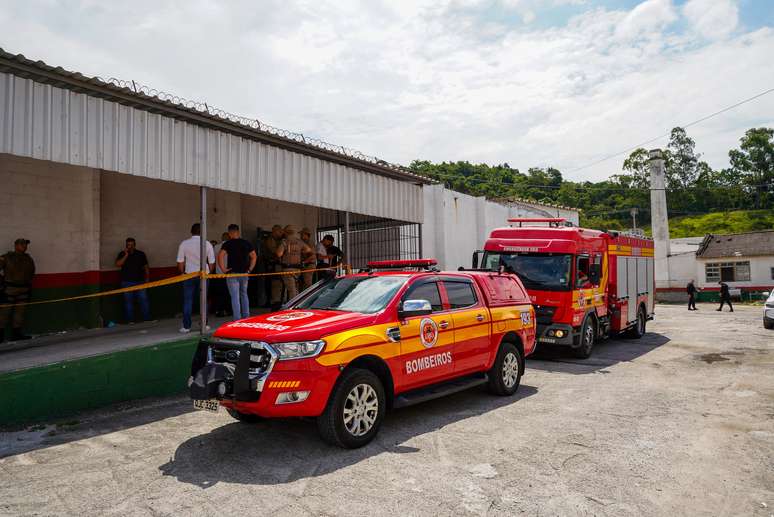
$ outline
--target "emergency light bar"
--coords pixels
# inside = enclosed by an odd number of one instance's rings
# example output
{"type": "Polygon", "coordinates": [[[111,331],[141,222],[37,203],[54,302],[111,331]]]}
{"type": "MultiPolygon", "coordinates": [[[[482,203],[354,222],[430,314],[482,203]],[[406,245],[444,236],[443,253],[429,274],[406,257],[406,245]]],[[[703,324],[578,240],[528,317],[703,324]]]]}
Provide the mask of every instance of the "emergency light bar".
{"type": "Polygon", "coordinates": [[[510,223],[518,223],[520,228],[524,223],[549,223],[549,226],[554,226],[567,225],[566,218],[509,218],[508,221],[510,223]]]}
{"type": "Polygon", "coordinates": [[[428,269],[437,265],[437,260],[433,259],[417,259],[413,260],[398,260],[376,261],[371,261],[366,264],[369,269],[393,269],[416,268],[421,268],[428,269]]]}

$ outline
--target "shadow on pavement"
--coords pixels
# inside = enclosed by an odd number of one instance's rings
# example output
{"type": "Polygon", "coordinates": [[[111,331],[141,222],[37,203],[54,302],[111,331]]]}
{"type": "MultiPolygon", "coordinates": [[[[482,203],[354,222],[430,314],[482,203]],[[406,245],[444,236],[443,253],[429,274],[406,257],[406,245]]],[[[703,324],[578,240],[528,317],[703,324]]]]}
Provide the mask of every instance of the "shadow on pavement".
{"type": "Polygon", "coordinates": [[[188,397],[174,396],[157,399],[142,399],[117,404],[107,407],[84,412],[68,417],[64,417],[51,423],[0,429],[0,459],[19,454],[137,427],[176,416],[195,411],[188,397]]]}
{"type": "Polygon", "coordinates": [[[640,339],[613,338],[596,343],[588,360],[573,357],[569,348],[539,345],[536,353],[529,357],[526,364],[527,368],[551,372],[558,372],[574,374],[583,374],[594,373],[622,362],[627,362],[636,359],[669,342],[669,338],[663,335],[655,333],[647,333],[640,339]]]}
{"type": "Polygon", "coordinates": [[[511,404],[537,393],[536,387],[522,385],[513,397],[498,397],[487,394],[480,389],[473,389],[419,405],[389,412],[379,433],[374,441],[361,449],[347,450],[327,445],[318,437],[316,424],[313,419],[269,420],[256,424],[236,422],[215,429],[209,433],[192,438],[181,444],[170,461],[158,468],[164,475],[174,477],[179,481],[206,488],[221,482],[257,485],[280,484],[327,474],[357,463],[379,454],[412,454],[420,450],[401,444],[413,437],[432,432],[445,426],[471,417],[475,417],[511,404]]]}

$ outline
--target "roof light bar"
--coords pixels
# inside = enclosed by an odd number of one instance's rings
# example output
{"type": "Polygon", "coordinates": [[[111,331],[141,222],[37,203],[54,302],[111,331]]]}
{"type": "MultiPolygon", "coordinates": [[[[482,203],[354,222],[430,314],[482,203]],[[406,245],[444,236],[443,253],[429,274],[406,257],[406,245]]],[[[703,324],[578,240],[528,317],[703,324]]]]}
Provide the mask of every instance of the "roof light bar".
{"type": "Polygon", "coordinates": [[[510,223],[518,223],[520,228],[524,223],[549,223],[549,226],[559,226],[572,225],[568,224],[566,218],[560,218],[509,218],[508,221],[510,223]]]}
{"type": "Polygon", "coordinates": [[[437,265],[437,260],[433,259],[416,259],[412,260],[398,260],[376,261],[371,261],[367,263],[368,268],[373,269],[393,269],[416,268],[423,268],[428,269],[437,265]]]}

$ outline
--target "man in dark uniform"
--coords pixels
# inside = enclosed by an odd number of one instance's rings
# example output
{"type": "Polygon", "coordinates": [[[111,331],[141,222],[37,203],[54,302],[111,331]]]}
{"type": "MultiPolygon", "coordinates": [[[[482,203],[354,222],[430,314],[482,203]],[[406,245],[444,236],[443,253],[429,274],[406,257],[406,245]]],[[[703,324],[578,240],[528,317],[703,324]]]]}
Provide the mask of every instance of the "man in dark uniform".
{"type": "MultiPolygon", "coordinates": [[[[144,252],[136,248],[136,240],[129,236],[125,241],[125,248],[116,257],[115,265],[120,268],[121,288],[130,287],[149,282],[150,276],[149,263],[144,252]]],[[[134,308],[134,301],[138,300],[144,321],[150,321],[151,317],[147,294],[145,290],[139,290],[124,293],[124,310],[127,323],[131,324],[135,323],[134,308]]]]}
{"type": "Polygon", "coordinates": [[[698,291],[694,284],[694,280],[692,278],[687,285],[686,289],[688,296],[688,309],[689,311],[693,310],[697,310],[695,303],[695,297],[698,291]]]}
{"type": "Polygon", "coordinates": [[[723,306],[727,303],[730,309],[730,312],[734,312],[733,306],[732,306],[730,293],[729,286],[723,281],[719,282],[720,288],[720,307],[716,311],[722,311],[723,306]]]}
{"type": "Polygon", "coordinates": [[[0,269],[3,273],[0,285],[4,286],[4,295],[0,297],[0,305],[9,304],[23,304],[10,307],[0,307],[0,343],[4,340],[6,327],[12,313],[12,329],[11,340],[19,340],[30,339],[30,336],[24,335],[22,331],[26,307],[25,303],[30,300],[32,280],[35,272],[35,263],[27,251],[30,241],[20,237],[14,241],[14,250],[0,256],[0,269]]]}

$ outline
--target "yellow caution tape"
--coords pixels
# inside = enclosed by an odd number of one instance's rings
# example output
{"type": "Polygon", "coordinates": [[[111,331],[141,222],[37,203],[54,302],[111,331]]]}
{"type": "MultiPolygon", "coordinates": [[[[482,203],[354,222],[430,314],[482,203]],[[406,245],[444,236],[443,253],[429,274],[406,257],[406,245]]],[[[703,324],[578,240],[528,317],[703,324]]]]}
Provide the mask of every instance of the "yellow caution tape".
{"type": "MultiPolygon", "coordinates": [[[[199,271],[191,273],[179,275],[165,279],[112,290],[58,299],[29,302],[24,302],[12,304],[0,304],[0,308],[5,308],[24,305],[34,305],[86,299],[120,294],[137,291],[179,283],[196,277],[208,279],[273,276],[292,275],[311,272],[332,270],[337,268],[327,267],[329,268],[305,269],[269,273],[219,274],[210,274],[199,271]]],[[[348,275],[351,271],[351,267],[347,265],[348,275]]]]}

